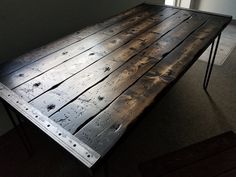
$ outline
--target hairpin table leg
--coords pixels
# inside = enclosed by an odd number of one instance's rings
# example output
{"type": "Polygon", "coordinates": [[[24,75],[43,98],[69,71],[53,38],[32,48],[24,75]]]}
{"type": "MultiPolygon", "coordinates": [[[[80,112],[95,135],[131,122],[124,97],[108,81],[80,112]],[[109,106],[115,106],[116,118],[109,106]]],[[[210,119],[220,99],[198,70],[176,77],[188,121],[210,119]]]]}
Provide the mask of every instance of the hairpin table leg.
{"type": "Polygon", "coordinates": [[[32,154],[32,150],[30,142],[25,130],[24,130],[21,119],[17,116],[16,117],[19,123],[19,127],[17,124],[14,119],[10,110],[10,108],[7,103],[5,103],[4,101],[2,102],[5,109],[13,125],[16,130],[18,135],[22,142],[29,156],[33,155],[32,154]]]}
{"type": "Polygon", "coordinates": [[[212,44],[211,48],[208,62],[206,72],[204,79],[204,81],[203,86],[204,90],[208,90],[207,89],[211,75],[212,71],[216,56],[220,40],[221,36],[221,32],[218,36],[217,43],[215,47],[214,49],[214,47],[215,43],[215,39],[212,43],[212,44]],[[213,50],[214,50],[214,54],[213,55],[213,50]]]}

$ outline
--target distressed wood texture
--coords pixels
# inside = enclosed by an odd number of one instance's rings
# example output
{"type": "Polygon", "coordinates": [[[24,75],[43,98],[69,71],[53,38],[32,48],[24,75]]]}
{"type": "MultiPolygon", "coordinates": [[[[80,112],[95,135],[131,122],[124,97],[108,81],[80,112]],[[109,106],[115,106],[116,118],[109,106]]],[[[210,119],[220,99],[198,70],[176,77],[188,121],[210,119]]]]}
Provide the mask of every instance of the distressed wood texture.
{"type": "Polygon", "coordinates": [[[107,153],[125,132],[128,126],[132,124],[158,97],[161,93],[175,83],[189,68],[231,20],[231,17],[213,14],[168,7],[142,4],[132,9],[120,14],[94,26],[88,27],[82,30],[20,57],[1,66],[0,81],[24,100],[65,130],[103,156],[107,153]]]}
{"type": "Polygon", "coordinates": [[[174,152],[153,159],[140,165],[140,169],[143,177],[153,177],[151,176],[160,177],[178,177],[176,176],[184,177],[188,176],[195,177],[201,177],[205,176],[210,177],[227,177],[225,176],[235,177],[236,167],[235,161],[236,161],[235,155],[236,139],[236,135],[232,132],[228,132],[215,137],[214,137],[202,142],[195,144],[174,152]]]}
{"type": "Polygon", "coordinates": [[[150,16],[153,12],[158,11],[159,8],[151,8],[146,11],[142,11],[116,23],[95,33],[80,41],[66,47],[45,57],[22,68],[8,75],[1,80],[6,85],[11,89],[47,71],[60,64],[67,61],[72,58],[84,52],[102,42],[119,33],[136,24],[142,20],[144,20],[150,16]]]}
{"type": "Polygon", "coordinates": [[[3,63],[0,67],[0,72],[1,70],[0,76],[6,75],[15,71],[21,68],[42,58],[75,43],[82,40],[91,35],[120,21],[148,8],[148,6],[146,5],[140,5],[136,7],[113,17],[105,21],[92,26],[87,27],[74,33],[64,37],[58,40],[27,53],[9,62],[3,63]]]}
{"type": "Polygon", "coordinates": [[[184,40],[184,42],[176,48],[168,55],[144,75],[133,85],[132,85],[111,104],[103,111],[77,132],[76,136],[98,152],[102,154],[106,153],[110,148],[119,138],[119,136],[123,134],[127,127],[129,125],[143,112],[145,108],[149,106],[160,93],[169,85],[177,79],[185,71],[186,71],[202,52],[212,39],[213,37],[217,35],[219,31],[225,23],[225,20],[220,17],[210,17],[208,21],[184,40]]]}

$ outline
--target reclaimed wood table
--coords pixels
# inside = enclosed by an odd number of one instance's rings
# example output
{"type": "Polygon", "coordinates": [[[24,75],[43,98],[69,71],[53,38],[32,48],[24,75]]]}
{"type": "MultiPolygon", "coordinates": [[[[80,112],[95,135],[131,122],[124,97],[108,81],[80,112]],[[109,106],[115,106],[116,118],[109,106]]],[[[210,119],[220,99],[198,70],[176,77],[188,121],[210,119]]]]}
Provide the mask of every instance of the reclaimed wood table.
{"type": "Polygon", "coordinates": [[[126,131],[129,126],[166,90],[180,78],[198,58],[210,44],[213,44],[208,66],[204,87],[206,88],[209,80],[221,32],[233,17],[210,13],[164,6],[142,4],[136,7],[95,25],[81,30],[1,65],[0,74],[0,95],[3,102],[21,114],[77,158],[89,168],[93,167],[100,158],[105,156],[126,131]],[[216,47],[214,47],[214,41],[218,37],[216,47]]]}

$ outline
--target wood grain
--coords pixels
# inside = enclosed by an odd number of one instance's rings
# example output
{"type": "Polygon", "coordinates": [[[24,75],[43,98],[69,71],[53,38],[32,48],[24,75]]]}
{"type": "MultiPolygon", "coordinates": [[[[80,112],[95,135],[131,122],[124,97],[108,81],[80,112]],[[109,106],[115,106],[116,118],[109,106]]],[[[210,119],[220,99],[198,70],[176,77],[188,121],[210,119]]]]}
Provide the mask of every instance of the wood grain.
{"type": "Polygon", "coordinates": [[[43,73],[64,62],[69,60],[74,57],[80,54],[102,42],[121,32],[143,20],[144,20],[154,13],[155,11],[159,11],[161,9],[150,8],[152,9],[144,11],[133,15],[104,29],[93,34],[82,40],[49,55],[39,60],[20,69],[0,79],[2,83],[9,87],[10,89],[14,88],[35,77],[43,73]]]}
{"type": "Polygon", "coordinates": [[[15,59],[0,65],[0,77],[11,73],[44,57],[62,49],[79,41],[95,33],[116,23],[135,14],[139,12],[144,11],[151,7],[152,6],[146,4],[142,4],[133,8],[121,13],[102,22],[95,25],[89,26],[78,31],[72,34],[66,36],[53,42],[39,48],[35,49],[30,52],[23,55],[15,59]]]}
{"type": "Polygon", "coordinates": [[[135,55],[142,51],[144,49],[152,44],[157,40],[164,34],[165,34],[179,24],[189,17],[189,15],[186,16],[185,13],[180,13],[164,21],[160,24],[150,29],[149,33],[142,34],[135,39],[120,48],[113,53],[105,57],[92,65],[81,72],[75,75],[61,84],[56,88],[49,91],[32,101],[31,104],[38,108],[43,114],[50,116],[62,107],[77,97],[86,90],[104,79],[115,70],[126,62],[135,55]],[[74,84],[78,85],[80,87],[73,87],[74,84]],[[161,33],[152,32],[157,30],[161,33]],[[69,88],[70,92],[66,92],[69,88]],[[52,99],[48,100],[49,96],[52,99]],[[169,24],[167,25],[161,25],[163,24],[169,24]],[[49,106],[54,105],[51,107],[49,106]]]}
{"type": "MultiPolygon", "coordinates": [[[[66,149],[79,159],[83,155],[89,159],[90,155],[83,151],[77,143],[85,144],[97,154],[104,156],[115,144],[126,131],[129,126],[139,117],[145,113],[146,108],[150,106],[183,75],[232,19],[231,17],[174,8],[163,6],[143,5],[123,13],[97,25],[89,27],[16,59],[0,67],[1,97],[28,118],[49,135],[66,149]]],[[[219,160],[227,156],[225,168],[232,167],[229,154],[215,158],[219,160]]],[[[94,165],[96,161],[92,161],[89,166],[94,165]]],[[[82,163],[88,162],[82,158],[82,163]]],[[[205,166],[197,166],[198,169],[205,166]]]]}
{"type": "Polygon", "coordinates": [[[123,65],[117,70],[111,74],[107,78],[90,89],[84,93],[75,100],[55,114],[50,118],[52,119],[66,129],[72,133],[73,133],[86,121],[90,119],[97,114],[106,107],[116,98],[131,85],[156,64],[169,52],[175,48],[179,44],[190,34],[197,28],[206,21],[207,17],[205,16],[198,16],[193,14],[192,18],[183,23],[175,29],[171,31],[147,49],[140,54],[133,58],[123,65]]]}
{"type": "Polygon", "coordinates": [[[108,54],[112,52],[139,35],[145,31],[151,28],[177,12],[177,11],[170,8],[167,8],[152,16],[146,21],[142,21],[136,25],[135,25],[126,31],[122,32],[92,48],[80,55],[79,55],[68,61],[63,63],[60,65],[37,77],[14,89],[13,90],[18,94],[25,100],[29,101],[50,89],[56,85],[71,77],[90,65],[106,56],[108,54]]]}
{"type": "Polygon", "coordinates": [[[143,177],[152,177],[154,173],[156,177],[157,176],[165,176],[165,175],[178,170],[186,167],[197,162],[206,160],[206,159],[211,157],[228,150],[236,147],[236,135],[232,132],[229,132],[222,134],[199,143],[195,144],[189,146],[174,152],[158,157],[156,157],[151,160],[147,162],[145,162],[140,165],[140,169],[142,173],[143,177]]]}
{"type": "Polygon", "coordinates": [[[190,177],[188,176],[195,177],[203,177],[201,176],[213,177],[218,176],[218,175],[226,172],[236,168],[236,147],[233,148],[228,150],[211,157],[201,161],[199,161],[186,167],[173,172],[166,175],[163,175],[163,177],[190,177]]]}
{"type": "Polygon", "coordinates": [[[102,112],[94,118],[77,132],[75,136],[103,155],[115,144],[125,131],[130,124],[137,119],[137,118],[147,107],[151,105],[156,97],[166,88],[180,77],[195,61],[209,44],[213,38],[217,35],[219,30],[221,29],[225,22],[225,18],[216,17],[212,17],[200,28],[189,37],[179,46],[174,50],[143,76],[133,85],[130,87],[102,112]]]}

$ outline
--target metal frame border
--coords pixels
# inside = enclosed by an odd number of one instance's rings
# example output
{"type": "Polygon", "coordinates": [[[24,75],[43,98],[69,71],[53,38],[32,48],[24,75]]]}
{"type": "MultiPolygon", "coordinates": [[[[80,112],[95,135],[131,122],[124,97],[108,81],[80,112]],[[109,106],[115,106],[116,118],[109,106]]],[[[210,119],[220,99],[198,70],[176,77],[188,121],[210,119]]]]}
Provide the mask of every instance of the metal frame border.
{"type": "MultiPolygon", "coordinates": [[[[95,164],[102,156],[88,146],[82,142],[74,136],[54,122],[46,116],[44,115],[38,110],[18,96],[18,95],[9,89],[4,85],[0,82],[0,97],[34,124],[38,127],[45,133],[69,152],[78,159],[91,170],[91,169],[95,164]]],[[[176,9],[183,10],[200,13],[227,18],[229,18],[228,22],[226,22],[221,31],[226,27],[231,20],[232,16],[225,15],[203,11],[196,10],[184,8],[172,6],[162,5],[157,6],[164,7],[174,8],[176,9]]],[[[153,3],[141,3],[145,4],[158,5],[153,3]]],[[[212,44],[211,43],[204,48],[204,50],[212,44]]],[[[91,173],[92,175],[92,170],[91,173]]]]}
{"type": "Polygon", "coordinates": [[[15,109],[39,128],[45,133],[69,152],[78,159],[85,165],[89,168],[90,168],[100,159],[101,155],[99,154],[84,143],[64,129],[44,115],[38,110],[18,96],[18,95],[9,89],[4,85],[0,82],[0,97],[4,100],[15,109]]]}

